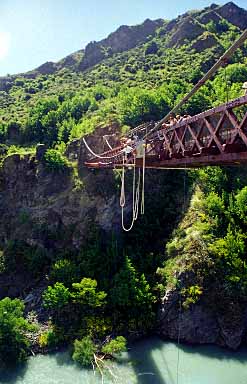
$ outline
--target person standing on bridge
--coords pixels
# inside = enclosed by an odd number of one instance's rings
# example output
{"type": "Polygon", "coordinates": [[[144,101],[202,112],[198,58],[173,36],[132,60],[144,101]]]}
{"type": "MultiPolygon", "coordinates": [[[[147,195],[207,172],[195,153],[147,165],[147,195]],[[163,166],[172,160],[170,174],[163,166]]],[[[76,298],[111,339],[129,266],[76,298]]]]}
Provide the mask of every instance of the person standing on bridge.
{"type": "Polygon", "coordinates": [[[173,125],[177,123],[177,118],[176,120],[175,114],[172,113],[169,119],[169,122],[164,123],[162,124],[162,128],[166,128],[164,129],[172,127],[173,125]]]}
{"type": "Polygon", "coordinates": [[[243,90],[244,88],[244,94],[247,95],[247,82],[244,82],[242,88],[243,90]]]}

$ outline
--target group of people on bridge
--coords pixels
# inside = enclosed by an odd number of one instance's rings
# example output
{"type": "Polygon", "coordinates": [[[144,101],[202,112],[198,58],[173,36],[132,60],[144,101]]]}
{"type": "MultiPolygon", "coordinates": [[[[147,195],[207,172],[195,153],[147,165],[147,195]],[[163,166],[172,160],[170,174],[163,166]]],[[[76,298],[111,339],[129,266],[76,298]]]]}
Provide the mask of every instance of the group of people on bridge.
{"type": "Polygon", "coordinates": [[[164,123],[163,123],[161,127],[164,129],[169,128],[176,124],[177,123],[179,123],[188,118],[192,116],[188,115],[179,116],[181,115],[179,115],[171,114],[170,119],[169,117],[169,121],[168,121],[164,123]]]}

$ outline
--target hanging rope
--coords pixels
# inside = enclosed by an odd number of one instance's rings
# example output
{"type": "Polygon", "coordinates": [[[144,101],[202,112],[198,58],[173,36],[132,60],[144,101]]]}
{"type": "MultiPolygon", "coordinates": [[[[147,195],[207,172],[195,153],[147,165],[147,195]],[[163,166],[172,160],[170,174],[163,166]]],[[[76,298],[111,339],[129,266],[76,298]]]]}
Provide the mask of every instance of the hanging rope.
{"type": "MultiPolygon", "coordinates": [[[[128,154],[124,153],[123,158],[121,181],[120,203],[122,220],[122,227],[124,231],[129,232],[133,227],[135,221],[137,220],[139,212],[140,191],[141,177],[141,168],[138,169],[138,175],[137,186],[136,183],[136,155],[134,155],[133,173],[132,192],[132,220],[129,228],[126,227],[124,223],[124,208],[126,204],[125,189],[125,168],[127,161],[127,155],[128,154]]],[[[141,204],[141,213],[143,216],[145,209],[145,161],[146,145],[144,142],[143,146],[143,150],[142,181],[141,204]]]]}
{"type": "Polygon", "coordinates": [[[103,138],[106,143],[111,150],[114,148],[110,145],[110,144],[107,138],[105,137],[107,136],[103,136],[103,138]]]}
{"type": "Polygon", "coordinates": [[[178,331],[177,348],[177,359],[176,376],[176,384],[179,384],[179,373],[180,355],[180,345],[181,327],[181,314],[182,310],[181,295],[181,289],[180,284],[178,281],[179,297],[179,306],[178,323],[178,331]]]}
{"type": "Polygon", "coordinates": [[[226,89],[226,100],[228,103],[229,99],[229,87],[227,75],[226,67],[225,65],[224,72],[225,81],[226,89]]]}
{"type": "Polygon", "coordinates": [[[144,215],[145,209],[145,169],[146,153],[146,141],[144,142],[143,159],[142,176],[142,190],[141,207],[141,215],[144,215]]]}
{"type": "Polygon", "coordinates": [[[120,207],[122,208],[124,207],[126,203],[125,194],[125,153],[123,156],[123,163],[121,179],[121,185],[120,202],[120,207]]]}
{"type": "Polygon", "coordinates": [[[94,157],[102,159],[113,159],[117,157],[125,151],[123,150],[120,151],[114,155],[110,156],[104,156],[96,154],[88,145],[85,139],[86,138],[82,138],[83,141],[85,145],[88,150],[94,157]]]}
{"type": "Polygon", "coordinates": [[[127,157],[123,156],[123,164],[121,190],[120,198],[120,202],[122,217],[122,227],[124,231],[129,232],[133,227],[135,221],[137,220],[139,207],[140,185],[140,177],[141,173],[139,168],[138,182],[136,187],[136,159],[134,155],[134,159],[133,172],[132,195],[132,220],[131,224],[129,228],[126,227],[124,223],[124,208],[126,204],[125,189],[125,164],[126,158],[127,157]]]}

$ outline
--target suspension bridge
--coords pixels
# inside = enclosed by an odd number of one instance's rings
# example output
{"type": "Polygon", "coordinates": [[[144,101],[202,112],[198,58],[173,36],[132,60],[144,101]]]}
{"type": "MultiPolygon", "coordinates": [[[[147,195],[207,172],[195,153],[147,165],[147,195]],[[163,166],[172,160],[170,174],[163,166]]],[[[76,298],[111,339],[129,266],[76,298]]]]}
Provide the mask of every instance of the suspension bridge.
{"type": "MultiPolygon", "coordinates": [[[[222,105],[176,123],[170,128],[164,128],[154,131],[143,140],[134,140],[129,145],[129,153],[125,157],[124,165],[130,167],[135,164],[136,167],[143,167],[144,155],[138,155],[138,147],[143,144],[145,153],[145,167],[157,169],[176,168],[196,168],[209,165],[237,165],[243,163],[247,163],[247,111],[247,95],[222,105]]],[[[85,163],[89,168],[122,168],[125,151],[125,144],[119,145],[99,155],[93,157],[85,163]]],[[[142,127],[134,132],[136,136],[143,133],[144,137],[147,128],[152,129],[151,123],[148,127],[142,127]]]]}

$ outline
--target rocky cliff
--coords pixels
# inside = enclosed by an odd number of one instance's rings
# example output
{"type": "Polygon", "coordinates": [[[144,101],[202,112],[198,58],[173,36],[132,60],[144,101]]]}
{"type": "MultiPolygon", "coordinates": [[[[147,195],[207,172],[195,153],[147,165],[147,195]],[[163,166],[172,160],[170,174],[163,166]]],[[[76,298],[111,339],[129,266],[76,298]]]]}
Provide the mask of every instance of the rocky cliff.
{"type": "Polygon", "coordinates": [[[177,340],[180,336],[180,341],[189,344],[213,344],[232,349],[237,349],[241,345],[247,343],[247,308],[240,305],[237,301],[228,303],[223,310],[219,308],[213,308],[207,303],[203,302],[193,305],[188,309],[184,310],[179,303],[181,299],[180,295],[177,290],[168,290],[163,298],[161,307],[159,313],[158,328],[158,334],[165,339],[177,340]]]}
{"type": "MultiPolygon", "coordinates": [[[[30,248],[44,250],[50,252],[59,252],[69,248],[71,252],[79,249],[86,243],[92,231],[97,227],[102,234],[102,239],[120,232],[120,225],[119,204],[116,192],[116,183],[112,172],[103,171],[99,172],[90,171],[83,166],[88,153],[79,139],[71,143],[67,150],[67,155],[72,164],[66,172],[53,172],[47,169],[42,159],[42,151],[38,150],[36,155],[26,155],[14,154],[5,158],[0,169],[0,247],[4,248],[7,243],[20,243],[30,248]],[[78,169],[79,175],[75,175],[73,165],[78,169]]],[[[28,292],[30,288],[27,279],[28,273],[22,267],[21,255],[19,255],[19,270],[7,275],[0,275],[1,290],[0,297],[7,295],[15,297],[22,295],[24,291],[28,292]]],[[[89,144],[97,148],[97,144],[100,140],[97,132],[88,139],[89,144]]],[[[101,128],[102,132],[110,132],[107,127],[105,131],[101,128]]],[[[34,284],[33,279],[30,284],[34,284]]]]}
{"type": "MultiPolygon", "coordinates": [[[[96,222],[102,230],[110,231],[120,226],[119,215],[113,215],[118,208],[114,178],[112,173],[106,171],[96,172],[86,169],[84,165],[88,152],[79,139],[70,144],[67,150],[67,157],[78,166],[80,176],[75,177],[72,165],[67,172],[54,172],[47,170],[39,156],[14,154],[5,158],[1,168],[0,200],[1,226],[0,231],[2,244],[11,238],[21,238],[31,245],[41,244],[49,246],[49,236],[53,232],[69,233],[69,239],[62,238],[53,242],[54,246],[63,248],[68,242],[72,247],[79,248],[87,236],[87,232],[90,231],[90,222],[96,222]],[[41,228],[46,222],[50,223],[50,233],[42,233],[41,228]],[[107,220],[102,220],[104,215],[107,220]],[[23,225],[18,225],[21,221],[23,225]]],[[[90,144],[97,148],[97,142],[102,141],[96,132],[88,138],[90,144]]],[[[102,133],[110,131],[101,128],[102,133]]]]}
{"type": "Polygon", "coordinates": [[[98,42],[92,42],[87,45],[85,49],[85,53],[83,58],[79,65],[79,70],[84,70],[98,63],[102,60],[114,54],[129,50],[137,45],[146,41],[147,37],[153,36],[156,30],[164,24],[164,21],[160,19],[152,21],[148,19],[143,22],[145,23],[135,26],[128,26],[124,25],[120,27],[114,32],[110,34],[107,38],[102,40],[98,42]]]}

